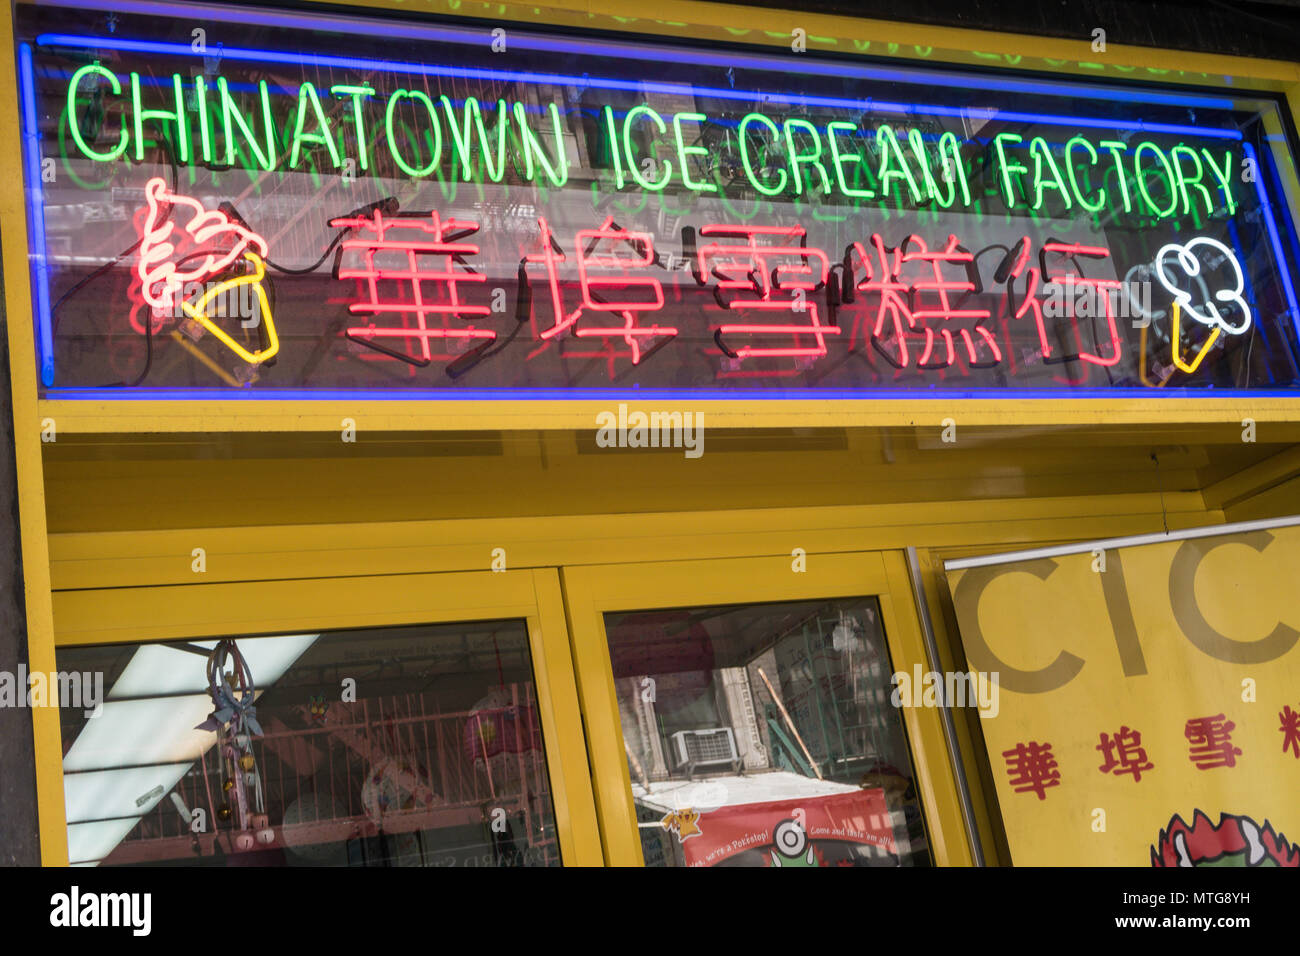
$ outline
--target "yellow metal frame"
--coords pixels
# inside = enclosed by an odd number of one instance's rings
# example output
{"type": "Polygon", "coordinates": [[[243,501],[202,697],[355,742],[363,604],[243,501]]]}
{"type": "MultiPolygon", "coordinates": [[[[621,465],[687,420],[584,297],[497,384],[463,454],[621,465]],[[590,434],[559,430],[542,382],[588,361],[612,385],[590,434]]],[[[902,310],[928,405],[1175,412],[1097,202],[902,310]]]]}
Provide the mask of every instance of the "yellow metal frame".
{"type": "MultiPolygon", "coordinates": [[[[901,554],[891,552],[842,554],[806,553],[806,572],[794,571],[790,554],[770,557],[564,568],[562,572],[574,658],[585,719],[594,790],[608,865],[641,865],[643,860],[604,621],[606,612],[846,597],[877,596],[893,668],[910,673],[914,664],[930,669],[901,554]]],[[[936,709],[912,708],[901,711],[911,748],[915,778],[925,815],[934,860],[937,865],[969,865],[971,860],[956,783],[947,755],[941,717],[936,709]]]]}
{"type": "MultiPolygon", "coordinates": [[[[542,430],[597,429],[597,416],[613,408],[611,400],[293,400],[129,400],[120,402],[43,399],[36,403],[38,417],[55,421],[61,434],[240,432],[339,433],[349,419],[358,433],[413,431],[542,430]]],[[[1030,402],[1011,395],[1004,399],[947,398],[866,400],[824,399],[790,400],[626,400],[631,411],[702,414],[710,428],[906,427],[915,426],[938,428],[949,417],[963,426],[1048,426],[1065,422],[1094,425],[1239,424],[1248,417],[1261,424],[1300,421],[1300,397],[1264,397],[1035,399],[1030,402]]]]}
{"type": "MultiPolygon", "coordinates": [[[[204,584],[183,588],[144,588],[61,593],[58,600],[59,646],[145,641],[267,633],[297,633],[353,627],[375,627],[519,618],[526,622],[560,849],[565,865],[600,865],[602,858],[558,575],[554,568],[517,571],[315,579],[276,582],[204,584]]],[[[65,828],[60,752],[57,739],[53,750],[38,751],[37,769],[47,786],[40,799],[41,819],[65,828]]],[[[45,864],[67,864],[66,832],[42,835],[42,853],[45,864]]],[[[37,710],[52,716],[58,732],[56,708],[37,710]]]]}
{"type": "MultiPolygon", "coordinates": [[[[1106,495],[1104,512],[1086,497],[982,501],[980,520],[972,520],[968,502],[942,502],[705,511],[681,514],[557,515],[543,517],[229,527],[53,535],[50,541],[58,645],[173,639],[199,631],[216,634],[526,616],[528,596],[517,591],[520,576],[535,574],[550,582],[563,566],[564,596],[548,584],[536,587],[544,636],[568,691],[550,697],[578,751],[566,764],[590,801],[590,779],[577,714],[574,663],[582,653],[599,690],[610,667],[591,582],[600,577],[602,593],[628,595],[624,606],[651,607],[656,595],[671,594],[670,604],[691,601],[728,602],[880,593],[889,638],[899,670],[925,658],[904,564],[898,552],[862,554],[862,548],[898,548],[910,544],[987,550],[988,546],[1159,530],[1161,518],[1152,495],[1106,495]],[[482,571],[496,546],[504,549],[514,570],[501,574],[482,571]],[[688,583],[726,579],[729,586],[696,595],[680,580],[689,566],[688,583]],[[796,546],[809,553],[808,573],[790,573],[790,552],[796,546]],[[196,545],[205,548],[204,583],[196,585],[191,552],[196,545]],[[344,594],[365,595],[365,602],[338,600],[344,594]],[[572,645],[565,641],[567,611],[572,645]]],[[[944,860],[960,864],[969,860],[941,729],[935,737],[934,712],[907,715],[909,736],[926,744],[927,807],[943,809],[944,860]]],[[[53,723],[54,742],[38,754],[41,818],[58,824],[42,843],[47,864],[66,860],[58,713],[48,708],[33,712],[53,723]]],[[[1221,522],[1195,491],[1165,495],[1171,528],[1221,522]]],[[[958,740],[967,768],[977,767],[978,754],[958,725],[958,740]]],[[[611,724],[587,709],[589,733],[618,729],[616,709],[611,724]]],[[[602,850],[597,844],[580,860],[598,861],[602,850]]],[[[982,831],[992,827],[976,807],[982,831]]]]}
{"type": "MultiPolygon", "coordinates": [[[[96,621],[129,621],[150,605],[151,618],[137,622],[155,637],[188,633],[196,606],[210,608],[214,620],[230,621],[252,598],[314,592],[327,603],[339,580],[237,583],[284,576],[283,555],[253,573],[229,574],[227,584],[134,587],[104,580],[118,574],[89,536],[69,535],[58,548],[63,588],[52,597],[41,432],[43,420],[53,420],[59,433],[336,432],[345,417],[364,431],[591,428],[606,402],[265,401],[83,402],[38,400],[27,235],[23,190],[0,191],[2,239],[30,668],[55,670],[55,610],[58,609],[58,644],[96,640],[96,621]],[[170,608],[170,623],[151,617],[155,609],[170,608]]],[[[535,24],[789,49],[791,30],[805,29],[808,51],[890,57],[953,66],[998,66],[1008,70],[1110,80],[1138,79],[1174,85],[1203,85],[1232,94],[1244,89],[1285,94],[1292,117],[1300,124],[1300,64],[1111,44],[1103,56],[1091,53],[1090,36],[1068,40],[678,0],[654,4],[654,19],[628,16],[622,0],[352,0],[353,8],[470,18],[479,24],[535,24]]],[[[1300,398],[1017,400],[741,401],[687,403],[707,415],[711,428],[934,427],[947,416],[965,425],[1236,424],[1247,416],[1259,422],[1300,422],[1300,398]]],[[[558,814],[561,788],[587,779],[585,760],[572,768],[572,749],[582,744],[575,697],[561,686],[577,659],[586,694],[613,693],[592,657],[594,603],[580,608],[583,638],[574,635],[573,658],[552,646],[564,623],[553,571],[507,573],[542,576],[529,622],[540,693],[543,663],[553,677],[554,727],[547,739],[563,742],[564,773],[551,766],[558,814]]],[[[1014,529],[987,515],[982,523],[937,516],[947,506],[920,507],[914,516],[866,519],[873,547],[906,543],[969,546],[1011,535],[1019,542],[1043,536],[1074,536],[1074,524],[1087,520],[1054,518],[1048,531],[1029,510],[1017,511],[1014,529]]],[[[50,707],[33,710],[41,848],[45,863],[66,863],[58,712],[50,707]]],[[[897,622],[890,630],[891,650],[905,660],[925,660],[916,640],[915,611],[898,574],[903,564],[897,554],[878,557],[813,555],[810,561],[879,561],[879,571],[845,583],[845,594],[868,594],[874,580],[897,622]]],[[[553,564],[598,560],[592,542],[602,540],[602,519],[581,538],[570,519],[528,519],[508,523],[538,553],[529,559],[553,564]],[[534,535],[562,538],[558,553],[534,535]]],[[[412,578],[413,565],[427,571],[473,566],[427,541],[416,545],[384,527],[366,527],[375,547],[400,549],[386,554],[384,574],[402,574],[379,589],[401,590],[412,578]]],[[[292,533],[318,574],[357,574],[363,555],[346,551],[344,539],[357,528],[301,527],[292,533]],[[311,543],[326,534],[337,554],[316,556],[311,543]]],[[[925,746],[929,812],[952,815],[951,770],[930,717],[908,715],[913,747],[925,746]]],[[[0,128],[19,129],[12,5],[0,7],[0,128]]],[[[628,516],[623,561],[665,556],[688,536],[662,534],[663,516],[628,516]]],[[[141,532],[122,536],[123,557],[142,556],[144,578],[169,578],[174,574],[171,540],[182,532],[141,532]],[[167,552],[134,550],[142,541],[167,552]]],[[[767,553],[780,535],[758,525],[758,533],[735,529],[735,516],[710,513],[725,554],[767,553]]],[[[582,834],[593,832],[595,805],[586,806],[580,793],[568,797],[574,857],[586,863],[600,859],[601,849],[582,834]]],[[[928,820],[944,861],[962,862],[968,854],[959,819],[928,820]]],[[[0,174],[11,183],[22,182],[21,138],[0,142],[0,174]]],[[[736,577],[733,570],[725,580],[736,588],[713,601],[752,601],[762,577],[736,577]]],[[[276,611],[285,620],[320,620],[319,608],[292,602],[276,611]]],[[[710,561],[705,580],[721,575],[720,566],[757,568],[766,557],[710,561]]],[[[620,829],[618,862],[640,860],[633,834],[620,829]]],[[[1291,170],[1283,192],[1294,219],[1300,219],[1300,189],[1291,170]]],[[[818,509],[815,528],[843,528],[843,509],[818,509]]],[[[610,569],[572,568],[563,573],[575,582],[605,573],[613,586],[618,575],[610,569]]],[[[810,536],[836,539],[829,550],[852,550],[848,532],[819,531],[810,536]]],[[[786,526],[808,527],[809,516],[794,509],[781,511],[786,526]]],[[[500,617],[507,602],[487,602],[480,613],[500,617]]],[[[621,749],[597,768],[625,767],[621,749]]],[[[452,522],[425,522],[418,532],[445,530],[452,522]]],[[[248,631],[266,631],[265,617],[246,621],[248,631]]],[[[626,800],[626,779],[607,797],[626,800]]],[[[1218,511],[1189,516],[1188,521],[1214,520],[1218,511]]],[[[364,614],[364,624],[382,623],[383,613],[364,614]]],[[[232,559],[248,549],[230,538],[232,559]]],[[[439,580],[468,580],[468,575],[439,575],[439,580]]]]}

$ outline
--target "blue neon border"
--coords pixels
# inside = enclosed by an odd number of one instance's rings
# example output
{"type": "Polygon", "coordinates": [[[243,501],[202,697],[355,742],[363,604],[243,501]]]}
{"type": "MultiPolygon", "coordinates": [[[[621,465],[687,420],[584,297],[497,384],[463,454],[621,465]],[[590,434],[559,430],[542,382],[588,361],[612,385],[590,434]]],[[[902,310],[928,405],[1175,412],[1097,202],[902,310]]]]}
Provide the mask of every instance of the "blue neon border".
{"type": "Polygon", "coordinates": [[[42,385],[50,387],[54,379],[54,365],[43,189],[40,173],[40,133],[36,120],[34,72],[31,46],[23,42],[19,48],[20,78],[20,105],[24,128],[21,132],[23,157],[26,179],[25,189],[33,241],[29,249],[37,317],[38,355],[42,385]]]}
{"type": "Polygon", "coordinates": [[[1251,143],[1242,140],[1243,152],[1252,162],[1256,168],[1255,183],[1257,195],[1273,250],[1280,266],[1279,271],[1282,277],[1284,291],[1298,343],[1300,343],[1300,309],[1297,305],[1296,295],[1284,254],[1281,239],[1273,212],[1263,185],[1263,168],[1251,143]]]}
{"type": "MultiPolygon", "coordinates": [[[[55,388],[52,333],[45,240],[44,199],[39,173],[40,151],[35,115],[34,68],[30,44],[22,43],[19,50],[21,106],[27,129],[23,130],[24,164],[28,176],[27,203],[39,252],[33,255],[40,369],[46,400],[98,399],[125,400],[388,400],[600,400],[638,398],[645,400],[788,400],[1025,399],[1151,397],[1152,390],[1143,388],[1025,389],[948,389],[933,385],[899,390],[865,389],[765,389],[740,392],[732,389],[576,388],[428,389],[178,389],[55,388]]],[[[914,114],[961,116],[972,112],[968,109],[887,103],[832,97],[810,97],[661,83],[642,83],[578,76],[436,66],[361,58],[222,47],[221,58],[258,62],[442,76],[466,76],[515,82],[561,84],[636,91],[647,89],[672,95],[700,92],[721,98],[752,100],[757,96],[794,105],[810,105],[914,114]]],[[[1168,124],[1150,124],[998,110],[1001,117],[1045,124],[1183,134],[1241,141],[1245,152],[1255,159],[1254,150],[1239,131],[1168,124]]],[[[183,44],[44,33],[36,38],[39,45],[205,57],[183,44]]],[[[1299,342],[1300,314],[1277,227],[1260,175],[1256,177],[1256,188],[1299,342]]],[[[1244,390],[1207,388],[1162,390],[1162,397],[1292,397],[1298,389],[1244,390]]]]}
{"type": "MultiPolygon", "coordinates": [[[[1060,96],[1060,82],[984,72],[989,68],[974,64],[964,69],[941,63],[920,67],[888,66],[877,62],[864,65],[858,58],[822,57],[796,62],[767,50],[760,54],[735,49],[713,50],[684,47],[680,42],[653,44],[638,39],[603,37],[598,44],[612,56],[632,54],[649,61],[700,64],[712,66],[747,66],[769,70],[783,68],[792,73],[916,83],[925,73],[958,74],[970,88],[1060,96]]],[[[302,30],[318,30],[392,38],[395,24],[354,12],[344,17],[329,13],[300,13],[290,10],[224,7],[209,11],[213,18],[225,22],[302,30]]],[[[1191,94],[1149,89],[1100,86],[1088,94],[1096,99],[1187,107],[1193,109],[1234,109],[1233,100],[1204,93],[1191,94]]],[[[56,0],[56,5],[85,10],[193,19],[193,7],[161,0],[56,0]]],[[[402,22],[402,37],[431,42],[482,45],[482,29],[411,22],[402,22]]],[[[509,43],[519,49],[566,53],[586,53],[594,43],[587,39],[572,39],[540,32],[536,25],[530,31],[512,36],[509,43]]]]}
{"type": "MultiPolygon", "coordinates": [[[[464,77],[497,81],[570,86],[638,92],[648,91],[677,96],[703,94],[717,98],[872,111],[902,115],[933,115],[961,117],[980,111],[967,108],[892,103],[885,101],[718,88],[683,84],[620,80],[579,75],[429,65],[418,63],[320,54],[292,53],[222,46],[219,57],[238,61],[446,77],[464,77]]],[[[1238,140],[1243,138],[1241,131],[1173,124],[1132,122],[997,110],[998,117],[1040,124],[1175,134],[1238,140]]],[[[198,53],[185,44],[92,37],[66,34],[42,34],[37,37],[38,45],[45,46],[160,54],[205,58],[211,53],[198,53]]]]}
{"type": "Polygon", "coordinates": [[[1126,387],[1056,388],[1044,387],[947,389],[936,385],[906,389],[850,389],[838,388],[770,389],[741,393],[733,389],[711,389],[690,390],[630,387],[622,389],[598,388],[421,389],[395,390],[325,388],[321,389],[192,389],[158,388],[153,389],[71,388],[47,389],[46,400],[124,399],[142,401],[174,400],[178,397],[199,400],[226,400],[243,402],[265,400],[429,401],[434,400],[621,400],[664,401],[819,400],[979,400],[1100,398],[1199,398],[1214,397],[1231,400],[1241,398],[1296,397],[1300,387],[1272,390],[1216,388],[1155,389],[1126,387]]]}

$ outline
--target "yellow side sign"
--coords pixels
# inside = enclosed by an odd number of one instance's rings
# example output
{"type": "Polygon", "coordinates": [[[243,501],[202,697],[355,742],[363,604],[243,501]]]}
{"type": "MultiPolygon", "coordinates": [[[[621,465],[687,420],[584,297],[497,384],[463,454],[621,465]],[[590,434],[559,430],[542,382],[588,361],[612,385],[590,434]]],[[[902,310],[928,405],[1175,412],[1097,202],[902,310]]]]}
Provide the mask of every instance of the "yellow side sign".
{"type": "Polygon", "coordinates": [[[1300,528],[1278,528],[952,570],[948,575],[969,668],[996,675],[999,704],[981,723],[1015,865],[1300,866],[1300,528]]]}

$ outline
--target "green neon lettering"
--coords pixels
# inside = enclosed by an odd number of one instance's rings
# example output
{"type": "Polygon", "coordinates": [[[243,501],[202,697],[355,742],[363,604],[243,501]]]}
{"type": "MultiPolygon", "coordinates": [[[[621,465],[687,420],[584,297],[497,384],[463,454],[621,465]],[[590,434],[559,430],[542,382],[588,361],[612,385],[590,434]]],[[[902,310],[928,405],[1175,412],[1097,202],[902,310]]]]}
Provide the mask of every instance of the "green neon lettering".
{"type": "Polygon", "coordinates": [[[607,105],[602,108],[602,115],[604,119],[610,156],[612,160],[615,174],[616,189],[622,189],[625,183],[623,172],[621,152],[619,148],[612,108],[607,105]]]}
{"type": "Polygon", "coordinates": [[[501,182],[505,173],[505,152],[507,124],[507,105],[505,99],[498,99],[497,104],[497,160],[494,168],[482,112],[476,99],[474,103],[473,113],[475,127],[478,135],[483,161],[488,177],[495,183],[501,182]]]}
{"type": "MultiPolygon", "coordinates": [[[[856,190],[865,179],[870,179],[870,173],[865,163],[860,162],[853,167],[853,175],[852,180],[856,190]]],[[[872,194],[868,196],[853,196],[853,206],[856,211],[862,208],[864,198],[869,199],[874,198],[874,190],[866,190],[872,194]]]]}
{"type": "MultiPolygon", "coordinates": [[[[1066,142],[1064,156],[1066,169],[1074,196],[1082,208],[1089,212],[1097,212],[1105,206],[1105,191],[1099,188],[1095,204],[1089,200],[1079,185],[1076,166],[1072,158],[1072,151],[1076,146],[1081,144],[1089,154],[1089,167],[1095,167],[1098,157],[1096,150],[1088,140],[1082,136],[1076,135],[1066,142]]],[[[1088,181],[1091,185],[1091,175],[1089,172],[1088,181]]]]}
{"type": "Polygon", "coordinates": [[[526,166],[523,162],[524,146],[522,139],[516,135],[514,124],[507,124],[506,133],[508,144],[508,154],[511,159],[513,168],[517,176],[521,178],[526,178],[526,166]]]}
{"type": "Polygon", "coordinates": [[[1200,159],[1195,150],[1179,142],[1170,152],[1179,192],[1181,194],[1184,214],[1191,214],[1192,208],[1188,186],[1194,186],[1201,193],[1207,214],[1213,212],[1213,201],[1208,190],[1202,183],[1204,171],[1200,159]],[[1194,176],[1186,175],[1179,156],[1187,156],[1194,165],[1195,172],[1194,176]]]}
{"type": "MultiPolygon", "coordinates": [[[[934,198],[938,207],[948,210],[953,205],[960,187],[963,206],[970,206],[969,189],[960,155],[960,145],[955,133],[946,132],[939,139],[938,151],[941,162],[947,150],[953,173],[953,179],[942,177],[947,184],[946,191],[941,194],[936,180],[930,167],[920,130],[913,129],[908,132],[909,143],[921,170],[926,193],[934,198]]],[[[938,210],[934,208],[933,213],[937,220],[938,210]]]]}
{"type": "Polygon", "coordinates": [[[139,74],[134,72],[130,73],[132,94],[132,107],[134,122],[135,157],[137,161],[144,161],[144,138],[143,125],[146,120],[173,121],[177,126],[177,161],[182,164],[188,163],[190,150],[189,139],[188,118],[185,109],[180,75],[174,73],[172,77],[173,92],[176,108],[172,111],[161,109],[145,109],[142,104],[139,74]]]}
{"type": "Polygon", "coordinates": [[[310,142],[325,146],[330,154],[333,167],[337,169],[341,166],[341,161],[328,120],[323,111],[317,92],[312,83],[304,82],[299,89],[296,122],[291,147],[289,167],[293,169],[297,167],[303,142],[310,142]],[[318,133],[304,133],[308,103],[313,110],[318,133]]]}
{"type": "MultiPolygon", "coordinates": [[[[961,193],[963,208],[969,207],[971,203],[971,197],[966,174],[966,168],[961,155],[961,144],[956,134],[950,131],[945,133],[940,137],[939,152],[941,159],[947,149],[956,183],[961,193]]],[[[940,198],[939,203],[948,209],[948,206],[940,198]]]]}
{"type": "Polygon", "coordinates": [[[841,152],[836,136],[837,130],[843,130],[847,135],[857,134],[857,125],[846,122],[830,122],[827,126],[827,135],[834,169],[841,193],[847,197],[874,198],[874,190],[861,190],[849,186],[845,176],[843,163],[856,161],[854,181],[859,182],[863,168],[861,153],[841,152]]]}
{"type": "Polygon", "coordinates": [[[268,88],[265,80],[259,81],[259,87],[265,132],[265,152],[258,143],[250,124],[230,95],[227,81],[224,76],[218,76],[218,86],[221,102],[223,127],[226,145],[226,164],[233,166],[236,158],[234,130],[237,126],[261,168],[269,172],[275,167],[274,129],[272,123],[268,88]]]}
{"type": "MultiPolygon", "coordinates": [[[[386,109],[385,124],[389,151],[396,164],[404,173],[414,178],[422,178],[428,176],[439,164],[441,156],[442,138],[440,126],[434,105],[428,96],[421,91],[415,90],[398,89],[391,94],[386,109]],[[409,98],[424,104],[429,116],[432,136],[431,159],[427,166],[419,168],[410,165],[401,155],[398,149],[394,129],[395,112],[401,100],[409,98]]],[[[418,147],[419,138],[414,137],[418,147]]]]}
{"type": "Polygon", "coordinates": [[[1174,214],[1178,204],[1178,197],[1173,185],[1174,174],[1168,160],[1162,150],[1151,141],[1144,141],[1137,146],[1135,153],[1135,164],[1139,191],[1151,211],[1161,219],[1170,217],[1174,214]],[[1170,203],[1168,209],[1161,209],[1151,196],[1146,183],[1147,176],[1142,172],[1142,153],[1145,148],[1154,152],[1163,168],[1166,183],[1169,187],[1170,203]]]}
{"type": "Polygon", "coordinates": [[[660,114],[646,104],[641,104],[628,111],[624,118],[623,135],[623,143],[630,176],[644,189],[657,192],[663,190],[671,177],[672,164],[668,160],[663,160],[664,174],[657,183],[644,178],[632,152],[631,131],[633,121],[643,113],[649,117],[661,134],[665,132],[667,127],[660,114]]]}
{"type": "Polygon", "coordinates": [[[745,135],[747,127],[752,121],[765,125],[774,138],[780,136],[780,129],[773,120],[761,113],[753,112],[742,118],[738,130],[742,162],[748,180],[757,191],[767,196],[774,196],[783,192],[786,186],[787,174],[783,168],[777,167],[778,183],[775,187],[767,186],[760,182],[749,154],[749,145],[745,135]]]}
{"type": "MultiPolygon", "coordinates": [[[[66,109],[60,112],[58,130],[59,153],[63,170],[78,187],[87,190],[93,190],[104,189],[109,185],[113,174],[111,169],[107,171],[108,178],[101,182],[88,182],[79,176],[72,162],[67,143],[67,135],[69,124],[69,115],[66,109]]],[[[92,170],[98,167],[91,166],[92,170]]]]}
{"type": "MultiPolygon", "coordinates": [[[[908,142],[921,173],[921,183],[924,194],[937,200],[939,199],[937,185],[934,179],[926,152],[922,134],[918,129],[912,128],[907,133],[908,142]]],[[[951,203],[955,187],[950,187],[948,203],[941,203],[946,209],[951,203]]]]}
{"type": "Polygon", "coordinates": [[[1058,191],[1064,201],[1065,209],[1072,209],[1072,199],[1048,145],[1044,137],[1034,137],[1030,145],[1030,153],[1034,160],[1034,200],[1032,208],[1036,211],[1042,209],[1044,202],[1044,187],[1058,191]],[[1043,177],[1044,165],[1051,171],[1052,182],[1046,182],[1043,177]]]}
{"type": "Polygon", "coordinates": [[[807,120],[792,118],[785,121],[784,130],[792,181],[794,183],[796,195],[802,195],[804,178],[799,169],[800,165],[808,165],[816,169],[821,179],[823,193],[829,193],[830,189],[829,179],[820,158],[822,154],[822,145],[816,126],[807,120]],[[811,139],[815,152],[801,153],[797,150],[794,139],[794,127],[801,128],[811,139]]]}
{"type": "Polygon", "coordinates": [[[1014,145],[1024,141],[1020,135],[1009,133],[999,133],[994,138],[994,145],[997,156],[1000,173],[1002,194],[1004,202],[1008,209],[1014,208],[1015,202],[1011,174],[1028,173],[1028,168],[1021,164],[1010,161],[1006,154],[1004,142],[1014,145]]]}
{"type": "Polygon", "coordinates": [[[554,167],[550,162],[539,138],[528,125],[524,105],[519,102],[514,102],[514,113],[520,129],[527,178],[531,180],[535,178],[535,162],[540,165],[555,188],[562,188],[568,180],[568,159],[558,110],[554,102],[548,104],[552,120],[557,153],[557,159],[554,167]]]}
{"type": "Polygon", "coordinates": [[[357,139],[359,168],[364,171],[368,169],[368,149],[364,123],[363,98],[374,95],[375,89],[366,84],[356,85],[340,85],[331,86],[331,93],[336,96],[346,96],[351,98],[354,125],[357,139]]]}
{"type": "Polygon", "coordinates": [[[470,163],[471,147],[471,102],[473,111],[478,112],[478,103],[474,97],[468,97],[462,111],[463,127],[457,124],[453,102],[444,93],[440,98],[446,117],[451,142],[461,164],[461,180],[468,181],[471,177],[470,163]]]}
{"type": "Polygon", "coordinates": [[[213,154],[211,140],[207,93],[207,86],[203,75],[195,76],[196,99],[199,117],[202,161],[206,163],[211,163],[213,154]]]}
{"type": "Polygon", "coordinates": [[[1121,141],[1101,141],[1098,145],[1110,152],[1114,166],[1125,213],[1132,211],[1130,195],[1123,166],[1123,154],[1127,149],[1127,145],[1121,141]]]}
{"type": "Polygon", "coordinates": [[[122,90],[120,82],[113,73],[96,62],[82,67],[75,71],[69,82],[67,100],[68,126],[75,144],[80,152],[89,159],[100,161],[114,161],[124,153],[128,144],[128,134],[125,128],[120,129],[119,142],[115,149],[105,152],[95,150],[86,143],[82,135],[77,121],[76,96],[81,79],[88,74],[94,74],[108,78],[114,95],[120,95],[122,90]]]}
{"type": "Polygon", "coordinates": [[[883,125],[877,129],[877,141],[881,148],[881,161],[878,179],[882,193],[888,195],[890,179],[905,179],[915,203],[920,203],[924,197],[907,165],[901,146],[893,129],[887,125],[883,125]],[[899,168],[895,170],[891,168],[891,155],[899,168]]]}
{"type": "Polygon", "coordinates": [[[1224,165],[1221,170],[1216,164],[1212,155],[1208,149],[1202,147],[1202,152],[1208,164],[1224,195],[1227,209],[1229,215],[1235,215],[1238,204],[1232,194],[1232,181],[1231,172],[1233,163],[1231,150],[1224,150],[1224,165]]]}
{"type": "Polygon", "coordinates": [[[488,137],[479,101],[474,97],[467,97],[462,113],[462,125],[456,123],[453,103],[445,94],[441,98],[446,115],[452,142],[461,162],[462,180],[471,182],[474,178],[471,163],[472,148],[471,129],[477,134],[482,162],[492,182],[501,182],[505,172],[506,115],[507,107],[504,99],[499,99],[497,104],[498,118],[496,130],[498,138],[497,159],[494,166],[489,148],[488,137]]]}
{"type": "MultiPolygon", "coordinates": [[[[406,121],[397,116],[397,108],[391,96],[385,112],[385,125],[390,153],[399,169],[403,169],[404,157],[400,159],[398,154],[408,145],[414,149],[417,157],[422,156],[422,146],[427,143],[434,160],[429,166],[423,169],[417,167],[407,174],[415,178],[422,178],[440,167],[441,151],[441,132],[439,127],[436,137],[426,128],[422,139],[406,121]],[[399,129],[403,146],[398,148],[398,133],[399,129]],[[389,120],[390,112],[392,116],[391,124],[389,120]]],[[[427,108],[435,123],[437,122],[435,106],[430,102],[427,108]]],[[[404,95],[411,92],[403,90],[404,95]]]]}
{"type": "Polygon", "coordinates": [[[686,147],[681,125],[683,121],[702,124],[708,119],[705,113],[676,113],[673,119],[673,126],[683,184],[689,189],[698,192],[717,192],[717,186],[706,182],[697,182],[692,179],[689,169],[687,155],[700,155],[708,157],[708,148],[700,146],[686,147]]]}
{"type": "MultiPolygon", "coordinates": [[[[295,136],[294,122],[285,122],[277,134],[277,155],[286,156],[291,156],[291,149],[295,136]]],[[[312,189],[320,189],[321,177],[313,150],[308,149],[303,155],[306,163],[308,173],[311,177],[312,189]]],[[[282,182],[288,169],[279,171],[279,177],[282,182]]],[[[193,171],[191,170],[191,183],[193,183],[193,171]]],[[[302,95],[300,90],[298,96],[302,95]]]]}

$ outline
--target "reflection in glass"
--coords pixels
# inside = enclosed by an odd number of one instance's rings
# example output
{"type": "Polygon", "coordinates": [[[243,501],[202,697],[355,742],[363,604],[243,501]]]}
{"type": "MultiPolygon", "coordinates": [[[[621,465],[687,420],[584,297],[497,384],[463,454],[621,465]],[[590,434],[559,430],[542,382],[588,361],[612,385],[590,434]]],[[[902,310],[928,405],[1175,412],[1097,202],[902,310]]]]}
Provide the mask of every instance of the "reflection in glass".
{"type": "Polygon", "coordinates": [[[251,735],[246,764],[236,767],[216,746],[217,734],[199,726],[215,711],[205,668],[217,640],[66,648],[57,655],[61,670],[103,673],[108,694],[98,717],[73,708],[61,711],[70,863],[75,865],[558,866],[560,859],[525,626],[509,621],[235,639],[256,683],[256,720],[262,733],[251,735]],[[239,787],[245,788],[258,814],[241,814],[239,787]]]}
{"type": "Polygon", "coordinates": [[[890,702],[892,670],[874,597],[834,601],[612,613],[605,618],[634,799],[646,865],[851,866],[929,865],[929,853],[901,718],[890,702]]]}

